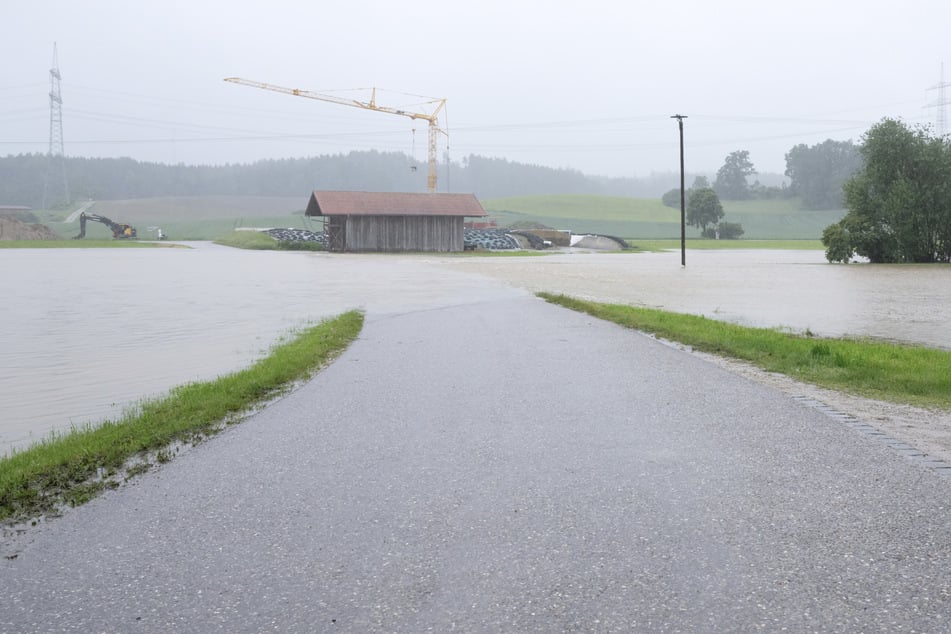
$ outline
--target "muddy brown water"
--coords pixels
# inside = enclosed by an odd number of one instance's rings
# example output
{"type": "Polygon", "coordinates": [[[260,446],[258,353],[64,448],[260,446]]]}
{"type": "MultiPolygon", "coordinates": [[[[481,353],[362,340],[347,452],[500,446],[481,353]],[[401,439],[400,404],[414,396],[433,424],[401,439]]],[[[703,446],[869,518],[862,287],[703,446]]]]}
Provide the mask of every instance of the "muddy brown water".
{"type": "Polygon", "coordinates": [[[456,268],[474,270],[533,291],[560,292],[592,300],[623,303],[702,315],[750,326],[790,329],[799,332],[808,330],[818,335],[870,337],[951,349],[951,333],[948,316],[951,305],[951,265],[834,265],[826,262],[822,251],[772,250],[688,250],[685,267],[680,266],[680,251],[655,254],[629,254],[569,255],[539,258],[478,259],[460,262],[456,268]]]}
{"type": "Polygon", "coordinates": [[[690,251],[686,268],[680,266],[680,252],[631,255],[579,253],[532,258],[488,258],[248,252],[198,242],[189,249],[126,249],[0,250],[0,290],[4,303],[0,316],[0,454],[41,439],[56,430],[117,417],[142,398],[159,396],[176,385],[208,379],[248,366],[290,330],[356,307],[365,310],[369,318],[539,291],[562,292],[594,300],[620,302],[699,314],[756,326],[781,327],[820,334],[877,337],[951,349],[946,317],[951,299],[951,267],[909,266],[827,265],[819,251],[690,251]]]}

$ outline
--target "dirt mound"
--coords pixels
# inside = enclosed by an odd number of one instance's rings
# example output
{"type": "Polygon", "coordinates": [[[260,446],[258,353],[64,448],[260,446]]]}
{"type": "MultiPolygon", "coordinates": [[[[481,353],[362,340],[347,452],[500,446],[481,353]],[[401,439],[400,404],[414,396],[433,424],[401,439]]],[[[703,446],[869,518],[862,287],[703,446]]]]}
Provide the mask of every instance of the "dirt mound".
{"type": "Polygon", "coordinates": [[[58,240],[63,238],[47,226],[40,224],[25,223],[15,218],[10,217],[0,216],[0,240],[58,240]]]}
{"type": "Polygon", "coordinates": [[[554,246],[570,246],[570,232],[546,229],[535,229],[531,230],[525,230],[544,240],[549,240],[554,246]]]}
{"type": "Polygon", "coordinates": [[[610,250],[625,249],[629,248],[626,242],[619,238],[601,235],[586,235],[580,237],[577,241],[573,240],[571,245],[580,248],[586,248],[598,250],[610,250]]]}

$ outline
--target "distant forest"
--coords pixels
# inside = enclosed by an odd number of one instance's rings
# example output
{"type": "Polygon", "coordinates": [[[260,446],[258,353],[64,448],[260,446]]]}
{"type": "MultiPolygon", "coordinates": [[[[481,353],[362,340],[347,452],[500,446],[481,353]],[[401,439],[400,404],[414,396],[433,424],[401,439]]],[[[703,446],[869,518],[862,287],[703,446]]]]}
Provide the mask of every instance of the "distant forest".
{"type": "MultiPolygon", "coordinates": [[[[149,163],[126,158],[93,158],[67,157],[63,159],[70,200],[111,200],[171,196],[235,195],[258,196],[305,196],[314,189],[337,190],[425,192],[428,164],[416,162],[406,154],[364,151],[297,159],[263,160],[248,164],[196,165],[149,163]]],[[[438,175],[438,192],[473,193],[481,199],[535,194],[592,194],[633,197],[658,197],[665,191],[679,184],[679,174],[667,173],[644,178],[612,178],[592,177],[571,169],[557,169],[471,155],[458,163],[440,164],[438,175]]],[[[64,205],[62,167],[51,163],[46,154],[23,154],[0,157],[0,205],[22,205],[37,209],[43,206],[45,190],[47,206],[51,208],[64,205]]]]}

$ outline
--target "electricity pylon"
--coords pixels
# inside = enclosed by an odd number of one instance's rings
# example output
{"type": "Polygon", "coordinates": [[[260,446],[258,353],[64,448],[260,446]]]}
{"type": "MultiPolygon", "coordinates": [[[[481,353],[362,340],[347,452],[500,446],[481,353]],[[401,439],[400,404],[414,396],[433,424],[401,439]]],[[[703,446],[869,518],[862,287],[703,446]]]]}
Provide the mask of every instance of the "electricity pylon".
{"type": "Polygon", "coordinates": [[[938,90],[938,96],[937,100],[926,105],[926,107],[936,107],[936,133],[939,138],[943,138],[947,133],[947,119],[945,106],[950,103],[946,97],[945,88],[951,87],[951,83],[944,81],[944,65],[942,62],[941,67],[941,74],[939,83],[928,88],[928,90],[938,90]]]}
{"type": "Polygon", "coordinates": [[[44,184],[42,207],[46,209],[50,201],[68,207],[70,200],[68,184],[66,174],[63,132],[62,107],[62,99],[60,89],[61,74],[58,65],[57,47],[54,42],[53,60],[50,72],[50,122],[49,145],[47,157],[47,172],[44,184]],[[60,181],[62,189],[59,191],[60,181]]]}

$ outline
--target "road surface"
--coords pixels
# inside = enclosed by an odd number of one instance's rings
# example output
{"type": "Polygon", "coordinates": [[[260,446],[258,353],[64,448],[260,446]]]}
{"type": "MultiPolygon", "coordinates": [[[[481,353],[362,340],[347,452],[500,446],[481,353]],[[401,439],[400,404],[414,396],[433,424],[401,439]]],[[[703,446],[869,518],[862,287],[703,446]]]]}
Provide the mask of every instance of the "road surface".
{"type": "Polygon", "coordinates": [[[497,632],[950,631],[951,619],[951,478],[808,405],[645,336],[547,303],[524,293],[453,306],[369,317],[362,335],[343,356],[303,387],[210,441],[51,523],[20,543],[15,558],[0,561],[0,632],[497,632]]]}

